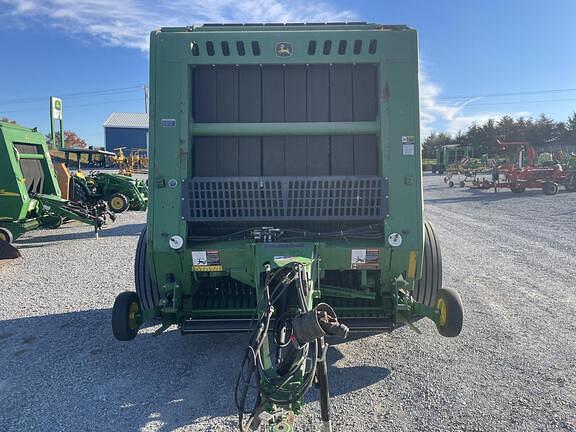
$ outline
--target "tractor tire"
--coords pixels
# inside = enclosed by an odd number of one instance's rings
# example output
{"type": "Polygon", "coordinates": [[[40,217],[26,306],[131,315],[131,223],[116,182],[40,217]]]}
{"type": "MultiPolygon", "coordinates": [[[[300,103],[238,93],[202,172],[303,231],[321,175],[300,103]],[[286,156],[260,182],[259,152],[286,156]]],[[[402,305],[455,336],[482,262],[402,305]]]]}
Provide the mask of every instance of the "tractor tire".
{"type": "Polygon", "coordinates": [[[125,291],[117,296],[112,311],[112,328],[115,338],[120,341],[128,341],[133,339],[136,337],[139,327],[137,314],[141,312],[140,302],[137,294],[130,291],[125,291]]]}
{"type": "Polygon", "coordinates": [[[440,245],[435,233],[433,226],[428,222],[424,222],[424,233],[425,237],[422,276],[415,284],[415,288],[412,295],[415,301],[431,307],[435,304],[438,291],[442,289],[442,259],[440,245]]]}
{"type": "Polygon", "coordinates": [[[574,175],[569,178],[569,179],[564,185],[567,192],[576,192],[576,175],[574,175]]]}
{"type": "Polygon", "coordinates": [[[154,309],[158,305],[160,298],[160,292],[157,283],[151,279],[147,250],[147,228],[144,228],[141,233],[138,242],[136,250],[134,270],[135,272],[135,281],[136,291],[141,301],[141,304],[144,310],[154,309]]]}
{"type": "Polygon", "coordinates": [[[130,203],[128,199],[124,194],[119,193],[115,193],[109,197],[108,204],[109,208],[115,213],[122,213],[128,210],[130,203]]]}
{"type": "Polygon", "coordinates": [[[511,192],[517,194],[519,194],[525,192],[526,187],[521,187],[522,186],[518,187],[511,187],[511,192]]]}
{"type": "Polygon", "coordinates": [[[11,245],[14,240],[13,234],[12,233],[9,229],[4,227],[0,227],[0,241],[3,241],[11,245]]]}
{"type": "Polygon", "coordinates": [[[555,195],[558,193],[559,187],[557,183],[553,182],[545,182],[543,186],[543,193],[546,195],[555,195]]]}
{"type": "Polygon", "coordinates": [[[437,322],[437,328],[440,334],[445,337],[455,337],[459,335],[461,331],[463,323],[463,307],[461,299],[456,290],[447,288],[449,289],[440,289],[437,294],[437,298],[435,304],[435,308],[439,310],[440,313],[439,322],[437,322]]]}
{"type": "Polygon", "coordinates": [[[448,183],[448,186],[451,188],[453,188],[455,184],[451,179],[448,183]]]}

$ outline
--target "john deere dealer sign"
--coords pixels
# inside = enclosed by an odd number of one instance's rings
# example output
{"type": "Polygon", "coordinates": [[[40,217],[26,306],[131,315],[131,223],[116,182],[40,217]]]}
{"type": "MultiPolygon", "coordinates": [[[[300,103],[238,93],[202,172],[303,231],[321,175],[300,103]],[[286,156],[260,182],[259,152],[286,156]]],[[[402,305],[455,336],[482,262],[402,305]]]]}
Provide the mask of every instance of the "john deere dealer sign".
{"type": "Polygon", "coordinates": [[[52,114],[52,118],[55,119],[62,120],[62,100],[58,98],[54,97],[51,98],[52,103],[51,104],[52,114]]]}

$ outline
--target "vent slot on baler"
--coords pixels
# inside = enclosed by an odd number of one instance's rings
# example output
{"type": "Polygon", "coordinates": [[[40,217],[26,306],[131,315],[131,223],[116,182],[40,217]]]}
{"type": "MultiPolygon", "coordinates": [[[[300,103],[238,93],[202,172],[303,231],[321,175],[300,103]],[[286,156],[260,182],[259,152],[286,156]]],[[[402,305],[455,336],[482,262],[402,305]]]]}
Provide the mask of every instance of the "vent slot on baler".
{"type": "Polygon", "coordinates": [[[185,182],[183,190],[183,215],[188,222],[232,222],[303,221],[381,221],[386,217],[388,210],[388,180],[382,177],[370,176],[355,177],[337,176],[325,176],[321,177],[255,177],[191,178],[185,182]]]}
{"type": "MultiPolygon", "coordinates": [[[[192,93],[192,123],[279,123],[302,122],[372,122],[377,119],[378,93],[377,65],[373,64],[307,65],[199,65],[191,67],[192,93]]],[[[310,176],[343,175],[348,176],[379,175],[377,135],[323,135],[281,136],[193,136],[193,175],[198,177],[247,176],[310,176]]],[[[341,49],[350,50],[350,45],[340,44],[341,49]]]]}

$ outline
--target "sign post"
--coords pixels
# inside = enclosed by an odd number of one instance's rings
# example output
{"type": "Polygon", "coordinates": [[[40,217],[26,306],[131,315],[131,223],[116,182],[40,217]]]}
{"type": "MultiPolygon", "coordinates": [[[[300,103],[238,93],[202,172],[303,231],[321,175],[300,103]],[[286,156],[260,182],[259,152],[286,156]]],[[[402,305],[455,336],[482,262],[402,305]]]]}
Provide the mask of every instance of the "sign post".
{"type": "Polygon", "coordinates": [[[50,123],[51,133],[52,147],[57,149],[56,140],[56,136],[54,126],[54,120],[59,120],[60,147],[63,148],[64,146],[64,137],[63,120],[63,116],[62,99],[52,96],[50,98],[50,123]]]}

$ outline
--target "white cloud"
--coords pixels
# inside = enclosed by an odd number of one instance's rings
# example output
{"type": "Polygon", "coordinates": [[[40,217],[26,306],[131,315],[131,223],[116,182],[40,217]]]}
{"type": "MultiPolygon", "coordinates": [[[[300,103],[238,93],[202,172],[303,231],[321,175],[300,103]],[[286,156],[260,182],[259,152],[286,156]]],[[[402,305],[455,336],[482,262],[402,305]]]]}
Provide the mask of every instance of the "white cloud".
{"type": "MultiPolygon", "coordinates": [[[[181,26],[210,22],[316,22],[357,20],[358,16],[352,10],[341,10],[331,5],[328,0],[317,2],[306,0],[84,0],[0,0],[0,6],[6,6],[0,16],[10,16],[21,24],[36,22],[58,28],[75,35],[88,35],[106,45],[133,48],[146,52],[148,48],[148,35],[150,31],[160,27],[181,26]]],[[[473,108],[467,106],[480,98],[469,99],[463,102],[448,104],[440,102],[441,87],[421,71],[420,76],[421,134],[423,139],[434,131],[445,131],[455,134],[476,122],[482,122],[490,118],[498,118],[505,114],[516,117],[530,113],[477,112],[463,114],[473,108]]]]}
{"type": "Polygon", "coordinates": [[[327,2],[311,2],[303,0],[159,0],[154,2],[143,0],[0,0],[0,5],[8,5],[8,15],[37,20],[57,28],[61,28],[74,34],[88,34],[107,45],[135,48],[148,51],[148,35],[150,31],[160,27],[179,26],[210,22],[269,22],[346,21],[357,19],[356,14],[349,10],[340,10],[333,7],[327,2]]]}
{"type": "Polygon", "coordinates": [[[516,118],[523,116],[530,116],[531,112],[517,112],[477,111],[473,113],[464,114],[464,110],[468,106],[468,110],[473,109],[472,103],[483,98],[479,97],[472,98],[451,104],[446,104],[439,101],[442,90],[438,84],[430,80],[425,72],[420,70],[420,99],[421,121],[421,137],[423,139],[433,132],[446,132],[454,136],[475,123],[480,124],[490,119],[497,119],[506,115],[516,118]]]}

